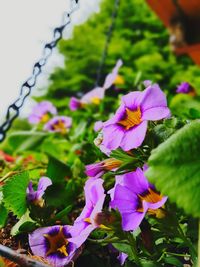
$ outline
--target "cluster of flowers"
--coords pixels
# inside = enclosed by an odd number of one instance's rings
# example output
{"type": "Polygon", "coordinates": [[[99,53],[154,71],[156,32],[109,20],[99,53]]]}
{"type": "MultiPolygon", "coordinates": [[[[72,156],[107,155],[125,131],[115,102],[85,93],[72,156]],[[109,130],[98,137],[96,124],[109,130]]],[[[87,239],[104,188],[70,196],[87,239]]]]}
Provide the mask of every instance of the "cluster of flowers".
{"type": "MultiPolygon", "coordinates": [[[[55,106],[51,102],[47,101],[43,101],[33,107],[32,111],[28,119],[31,124],[44,124],[43,129],[50,132],[59,132],[63,134],[67,134],[68,130],[72,125],[72,118],[67,116],[57,116],[57,110],[55,106]]],[[[80,100],[74,97],[70,99],[69,107],[71,111],[73,111],[91,104],[98,105],[105,96],[105,91],[111,87],[114,83],[119,84],[123,84],[123,79],[118,73],[119,68],[122,66],[122,61],[118,60],[112,72],[108,74],[105,80],[103,87],[97,87],[92,90],[83,96],[80,100]]]]}
{"type": "Polygon", "coordinates": [[[59,132],[63,134],[66,134],[68,130],[72,125],[72,120],[70,117],[66,116],[57,116],[57,110],[56,108],[51,102],[47,101],[43,101],[34,106],[30,115],[28,119],[31,124],[35,124],[36,125],[40,123],[44,124],[43,128],[45,131],[54,132],[59,132]]]}
{"type": "Polygon", "coordinates": [[[113,84],[120,85],[124,83],[123,79],[119,74],[118,76],[118,72],[123,63],[122,64],[122,60],[119,59],[116,64],[111,73],[108,74],[105,79],[104,83],[102,87],[96,87],[82,97],[83,98],[77,99],[76,97],[72,97],[70,100],[69,105],[70,110],[73,111],[83,108],[88,105],[92,104],[97,105],[99,105],[102,99],[104,98],[106,90],[110,88],[113,84]]]}
{"type": "MultiPolygon", "coordinates": [[[[122,220],[121,224],[124,231],[135,231],[138,227],[147,213],[159,217],[163,217],[163,212],[162,208],[168,198],[160,194],[151,183],[150,184],[145,176],[146,165],[128,173],[116,176],[114,187],[106,193],[103,187],[104,180],[102,178],[103,174],[108,171],[117,169],[122,162],[113,158],[109,158],[104,161],[92,164],[86,166],[86,174],[90,177],[86,182],[84,189],[85,197],[85,205],[79,217],[75,220],[73,225],[61,225],[39,228],[29,235],[29,243],[33,253],[46,259],[52,264],[57,267],[65,266],[76,258],[82,245],[94,229],[112,230],[112,219],[108,219],[103,210],[106,195],[110,196],[109,210],[114,209],[120,212],[122,220]]],[[[142,92],[132,92],[122,97],[122,101],[120,106],[113,117],[104,123],[101,123],[97,130],[101,130],[102,139],[100,147],[103,151],[111,151],[120,148],[126,151],[137,148],[143,143],[146,135],[148,121],[154,121],[163,119],[170,116],[170,112],[167,106],[166,97],[157,84],[153,84],[146,82],[147,88],[142,92]]],[[[35,192],[31,182],[27,189],[27,196],[28,200],[38,205],[44,205],[43,196],[47,187],[51,186],[52,182],[48,177],[42,177],[39,182],[38,188],[35,192]]],[[[103,92],[113,81],[122,62],[118,62],[114,70],[106,79],[103,92]]],[[[123,264],[127,255],[121,253],[120,258],[123,264]]]]}

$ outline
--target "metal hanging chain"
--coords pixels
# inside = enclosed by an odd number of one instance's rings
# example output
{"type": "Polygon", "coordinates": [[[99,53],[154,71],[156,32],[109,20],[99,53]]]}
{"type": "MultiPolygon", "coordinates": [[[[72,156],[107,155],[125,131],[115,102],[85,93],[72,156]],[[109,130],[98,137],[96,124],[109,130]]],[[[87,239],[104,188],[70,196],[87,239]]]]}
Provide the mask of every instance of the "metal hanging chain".
{"type": "Polygon", "coordinates": [[[115,26],[115,22],[117,17],[120,4],[120,0],[115,0],[114,5],[114,6],[111,18],[111,24],[109,28],[106,36],[106,40],[104,48],[101,59],[98,70],[97,71],[96,82],[95,86],[97,87],[98,86],[101,79],[103,67],[104,67],[105,62],[108,52],[109,45],[111,41],[113,32],[115,26]]]}
{"type": "Polygon", "coordinates": [[[32,88],[36,85],[37,80],[42,71],[42,69],[46,64],[53,51],[53,50],[57,45],[57,44],[61,39],[63,35],[63,32],[67,25],[71,24],[71,15],[79,8],[79,4],[80,0],[71,0],[71,7],[70,11],[65,14],[63,24],[60,26],[55,28],[53,32],[53,37],[52,41],[48,43],[44,46],[43,55],[39,61],[34,64],[32,73],[30,77],[23,83],[20,90],[20,94],[18,99],[16,100],[10,105],[9,106],[7,110],[5,121],[0,127],[0,142],[1,142],[5,139],[7,131],[9,130],[13,122],[19,115],[20,110],[22,107],[26,99],[31,93],[32,88]]]}

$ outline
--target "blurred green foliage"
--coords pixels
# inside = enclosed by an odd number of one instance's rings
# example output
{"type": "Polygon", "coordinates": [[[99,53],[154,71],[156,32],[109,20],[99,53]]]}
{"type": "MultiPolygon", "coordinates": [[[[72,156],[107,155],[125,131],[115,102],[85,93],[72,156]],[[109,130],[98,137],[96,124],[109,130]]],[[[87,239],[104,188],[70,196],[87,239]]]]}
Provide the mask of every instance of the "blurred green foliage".
{"type": "MultiPolygon", "coordinates": [[[[191,59],[186,56],[176,57],[170,50],[168,43],[169,35],[165,28],[144,0],[131,0],[129,1],[121,1],[118,16],[115,23],[115,27],[103,71],[102,78],[100,85],[102,84],[106,74],[111,70],[119,58],[123,59],[124,65],[120,71],[125,80],[125,87],[129,90],[133,88],[134,82],[140,72],[140,80],[149,79],[160,84],[162,89],[169,92],[174,93],[178,84],[183,81],[188,81],[200,94],[200,68],[192,63],[191,59]]],[[[59,47],[59,51],[64,57],[65,62],[64,67],[57,67],[50,76],[50,84],[45,99],[48,99],[62,107],[67,105],[67,96],[73,95],[77,92],[86,92],[93,88],[96,78],[96,74],[101,58],[102,52],[104,48],[106,36],[111,20],[112,11],[114,4],[114,0],[108,1],[103,0],[101,7],[101,12],[92,16],[86,23],[80,26],[76,27],[72,39],[68,40],[61,40],[59,47]]]]}

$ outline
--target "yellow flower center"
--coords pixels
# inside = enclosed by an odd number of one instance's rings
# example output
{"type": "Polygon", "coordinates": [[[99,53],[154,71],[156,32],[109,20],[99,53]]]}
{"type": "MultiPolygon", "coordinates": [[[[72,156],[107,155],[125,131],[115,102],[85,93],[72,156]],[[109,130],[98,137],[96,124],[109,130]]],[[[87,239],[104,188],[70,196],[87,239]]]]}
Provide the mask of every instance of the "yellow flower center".
{"type": "MultiPolygon", "coordinates": [[[[138,209],[136,210],[139,212],[144,212],[144,209],[142,203],[143,200],[149,203],[156,203],[162,200],[162,195],[161,195],[150,188],[149,187],[148,192],[143,195],[138,195],[138,196],[140,200],[140,205],[138,209]]],[[[151,211],[150,209],[147,211],[151,211]]]]}
{"type": "Polygon", "coordinates": [[[47,113],[45,114],[41,117],[41,121],[42,123],[46,123],[50,118],[49,114],[47,113]]]}
{"type": "Polygon", "coordinates": [[[97,97],[92,97],[90,100],[92,104],[99,105],[101,100],[100,99],[100,98],[96,96],[97,97]]]}
{"type": "Polygon", "coordinates": [[[68,255],[67,250],[67,246],[69,242],[68,241],[63,232],[63,227],[60,227],[59,231],[58,233],[53,235],[45,234],[43,235],[47,240],[49,244],[49,248],[46,254],[46,256],[48,256],[53,253],[59,252],[65,256],[67,257],[68,255]]]}
{"type": "Polygon", "coordinates": [[[124,80],[122,76],[121,75],[117,75],[116,80],[115,78],[114,84],[119,85],[123,85],[124,84],[124,80]]]}
{"type": "Polygon", "coordinates": [[[85,218],[84,221],[85,222],[89,223],[90,225],[91,223],[91,219],[88,217],[89,218],[85,218]]]}
{"type": "Polygon", "coordinates": [[[65,125],[63,121],[61,120],[59,120],[52,126],[53,130],[57,131],[57,130],[63,134],[66,134],[67,132],[66,126],[65,125]]]}
{"type": "MultiPolygon", "coordinates": [[[[102,224],[98,225],[98,229],[99,228],[107,230],[110,230],[110,228],[102,224]]],[[[85,217],[84,222],[90,223],[88,224],[92,224],[91,220],[88,216],[88,218],[86,218],[85,217]]]]}
{"type": "Polygon", "coordinates": [[[139,106],[137,109],[138,110],[133,111],[127,108],[126,109],[126,113],[125,118],[119,121],[118,124],[122,125],[127,130],[128,130],[133,127],[138,125],[142,122],[141,117],[141,111],[139,106]]]}

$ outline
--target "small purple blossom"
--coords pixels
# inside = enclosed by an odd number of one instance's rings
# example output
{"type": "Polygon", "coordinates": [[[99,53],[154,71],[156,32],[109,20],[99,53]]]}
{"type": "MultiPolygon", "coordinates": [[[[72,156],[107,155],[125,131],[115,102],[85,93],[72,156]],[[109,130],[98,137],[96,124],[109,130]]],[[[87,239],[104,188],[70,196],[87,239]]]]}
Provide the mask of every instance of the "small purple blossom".
{"type": "Polygon", "coordinates": [[[181,93],[186,94],[190,92],[191,88],[189,83],[187,82],[182,82],[177,88],[176,93],[181,93]]]}
{"type": "Polygon", "coordinates": [[[122,266],[123,266],[125,262],[128,257],[128,255],[122,252],[120,252],[118,257],[117,258],[119,261],[121,265],[122,266]]]}
{"type": "Polygon", "coordinates": [[[144,86],[147,87],[152,85],[153,84],[151,80],[146,80],[144,81],[143,82],[144,86]]]}
{"type": "Polygon", "coordinates": [[[62,226],[57,225],[55,226],[46,227],[42,228],[39,228],[29,235],[29,244],[32,251],[34,255],[39,256],[44,258],[51,264],[55,267],[62,267],[70,263],[76,255],[77,248],[76,244],[75,244],[68,240],[72,237],[71,232],[71,226],[66,226],[68,225],[62,226]]]}
{"type": "Polygon", "coordinates": [[[100,226],[96,220],[98,214],[102,212],[102,210],[105,198],[103,183],[104,181],[101,179],[94,179],[90,178],[86,183],[84,188],[85,196],[86,201],[85,206],[80,215],[75,221],[73,226],[72,227],[71,232],[73,237],[69,240],[75,243],[78,247],[82,245],[93,230],[94,230],[100,226]]]}
{"type": "Polygon", "coordinates": [[[73,111],[77,110],[77,109],[81,108],[82,104],[81,104],[80,100],[74,97],[73,96],[70,100],[69,105],[70,110],[73,111]]]}
{"type": "Polygon", "coordinates": [[[167,105],[166,97],[157,84],[155,84],[148,87],[142,92],[132,92],[122,97],[122,103],[116,112],[113,118],[109,119],[108,121],[104,122],[102,131],[103,133],[103,140],[102,145],[110,150],[114,150],[120,147],[125,151],[127,151],[139,147],[142,143],[144,141],[147,129],[147,122],[159,120],[169,117],[170,113],[169,109],[167,105]]]}
{"type": "Polygon", "coordinates": [[[152,184],[150,184],[144,175],[144,172],[139,168],[137,168],[136,171],[125,174],[117,177],[116,182],[114,189],[110,191],[111,198],[110,207],[114,209],[118,209],[121,214],[122,218],[122,227],[124,231],[136,230],[144,218],[146,213],[148,212],[151,214],[157,214],[158,209],[162,207],[166,201],[167,197],[161,195],[157,192],[152,184]]]}
{"type": "Polygon", "coordinates": [[[27,188],[26,192],[27,196],[27,200],[30,202],[34,203],[34,204],[42,206],[43,204],[43,200],[42,198],[44,194],[46,189],[53,184],[50,178],[46,177],[41,177],[38,183],[38,186],[36,192],[33,188],[33,185],[31,180],[27,188]]]}
{"type": "Polygon", "coordinates": [[[63,134],[66,134],[69,128],[71,127],[72,123],[72,118],[65,116],[56,116],[53,118],[44,125],[44,130],[51,132],[59,132],[63,134]]]}
{"type": "Polygon", "coordinates": [[[108,244],[108,247],[111,253],[119,254],[118,255],[117,259],[118,259],[121,265],[122,266],[123,266],[125,262],[128,257],[128,255],[122,252],[119,252],[112,244],[108,244]]]}
{"type": "Polygon", "coordinates": [[[41,122],[47,122],[50,118],[49,114],[54,115],[58,114],[57,113],[56,107],[50,102],[48,101],[43,101],[37,104],[37,105],[33,107],[32,112],[29,116],[29,118],[28,119],[31,124],[37,124],[41,122]]]}
{"type": "Polygon", "coordinates": [[[105,91],[112,86],[112,85],[115,81],[118,75],[118,72],[119,68],[123,65],[122,60],[118,60],[115,67],[114,68],[110,74],[108,74],[102,87],[97,87],[92,90],[84,95],[80,100],[74,97],[71,98],[69,104],[69,109],[73,111],[85,106],[86,105],[90,104],[99,105],[101,101],[104,97],[105,95],[105,91]]]}
{"type": "Polygon", "coordinates": [[[113,158],[109,158],[104,160],[103,161],[92,164],[86,165],[86,172],[87,176],[97,178],[99,178],[105,173],[112,170],[116,170],[118,168],[122,165],[122,161],[113,158]]]}

